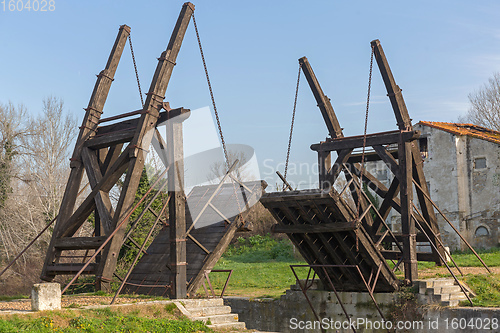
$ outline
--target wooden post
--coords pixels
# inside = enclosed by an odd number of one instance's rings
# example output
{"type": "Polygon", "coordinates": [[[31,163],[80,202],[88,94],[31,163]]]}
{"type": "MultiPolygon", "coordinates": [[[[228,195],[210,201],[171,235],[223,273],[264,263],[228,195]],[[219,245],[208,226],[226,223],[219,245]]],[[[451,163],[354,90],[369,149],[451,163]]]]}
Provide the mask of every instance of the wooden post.
{"type": "MultiPolygon", "coordinates": [[[[396,83],[379,40],[374,40],[370,43],[373,48],[375,57],[383,79],[397,122],[398,128],[402,131],[408,131],[413,130],[410,117],[404,101],[401,88],[396,83]]],[[[422,187],[428,191],[422,166],[421,159],[417,146],[413,143],[407,142],[404,152],[399,149],[399,156],[405,156],[405,162],[414,167],[411,174],[422,187]],[[411,152],[411,156],[406,156],[409,150],[411,152]]],[[[429,228],[433,230],[436,235],[440,238],[437,220],[430,202],[417,192],[422,209],[423,216],[430,224],[429,228]]],[[[407,181],[402,174],[401,185],[401,193],[406,192],[413,194],[413,183],[408,183],[408,190],[404,189],[403,183],[407,181]]],[[[439,246],[440,242],[432,236],[432,240],[442,257],[445,257],[444,249],[439,246]]],[[[439,254],[435,253],[436,263],[441,264],[439,254]]],[[[401,204],[403,207],[403,197],[401,197],[401,204]]],[[[400,160],[400,167],[403,167],[400,160]]],[[[403,223],[402,228],[406,228],[403,223]]],[[[402,218],[402,223],[405,221],[402,218]]]]}
{"type": "Polygon", "coordinates": [[[401,179],[400,180],[400,193],[401,215],[403,242],[403,259],[405,279],[412,283],[418,278],[418,271],[416,249],[416,230],[415,223],[412,217],[413,188],[412,175],[412,159],[411,142],[406,142],[402,140],[398,143],[399,153],[399,163],[401,179]]]}
{"type": "Polygon", "coordinates": [[[184,192],[184,174],[182,120],[179,121],[174,118],[167,122],[167,155],[170,163],[170,167],[168,173],[168,191],[170,199],[169,206],[169,229],[171,281],[171,298],[176,299],[186,298],[187,294],[186,255],[186,225],[185,206],[186,200],[184,192]]]}

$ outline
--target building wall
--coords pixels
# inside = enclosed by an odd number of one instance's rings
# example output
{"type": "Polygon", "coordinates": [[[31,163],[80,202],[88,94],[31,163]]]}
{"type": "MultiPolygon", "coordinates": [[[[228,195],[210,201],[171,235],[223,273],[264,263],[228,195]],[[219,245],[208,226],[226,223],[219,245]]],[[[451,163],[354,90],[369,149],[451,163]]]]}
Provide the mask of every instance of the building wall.
{"type": "MultiPolygon", "coordinates": [[[[421,131],[421,141],[417,140],[421,147],[427,145],[427,151],[422,153],[424,159],[423,169],[432,199],[472,246],[479,248],[490,248],[498,245],[500,241],[500,145],[484,140],[468,136],[457,135],[428,126],[415,125],[415,129],[421,131]]],[[[453,229],[435,209],[443,241],[451,250],[466,249],[465,245],[453,229]]],[[[384,185],[389,186],[393,176],[382,161],[366,163],[367,170],[377,177],[384,185]]],[[[397,233],[401,231],[400,215],[393,209],[387,221],[397,233]]],[[[430,251],[430,246],[419,247],[419,251],[430,251]]],[[[417,196],[414,191],[415,204],[419,207],[417,196]]]]}
{"type": "Polygon", "coordinates": [[[464,223],[472,244],[478,247],[487,247],[497,246],[499,242],[498,228],[500,221],[500,145],[475,138],[469,138],[469,144],[467,166],[468,166],[467,173],[470,191],[468,200],[470,205],[470,211],[464,218],[464,223]]]}
{"type": "MultiPolygon", "coordinates": [[[[452,223],[462,234],[472,246],[479,248],[488,248],[499,245],[499,235],[498,226],[500,222],[500,145],[476,138],[457,135],[427,126],[416,125],[415,129],[420,130],[423,138],[427,138],[428,152],[423,164],[424,173],[429,186],[431,197],[452,223]]],[[[436,210],[441,233],[445,244],[453,250],[466,248],[459,237],[436,210]]]]}

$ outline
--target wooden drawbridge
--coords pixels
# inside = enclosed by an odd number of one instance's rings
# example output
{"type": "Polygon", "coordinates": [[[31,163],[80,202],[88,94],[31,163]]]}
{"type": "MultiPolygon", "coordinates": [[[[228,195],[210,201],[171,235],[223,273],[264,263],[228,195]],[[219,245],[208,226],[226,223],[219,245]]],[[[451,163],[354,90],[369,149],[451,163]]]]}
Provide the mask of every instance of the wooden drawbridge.
{"type": "Polygon", "coordinates": [[[308,61],[305,57],[298,60],[321,111],[330,135],[324,142],[311,145],[311,149],[318,153],[319,175],[319,190],[294,191],[265,194],[261,199],[262,204],[270,211],[277,221],[273,231],[287,234],[310,266],[327,268],[314,270],[326,287],[331,279],[337,290],[365,291],[368,287],[375,291],[394,291],[399,287],[394,271],[401,266],[404,271],[406,284],[418,279],[417,260],[424,260],[443,264],[445,256],[444,248],[422,167],[422,161],[417,142],[420,133],[414,130],[399,87],[396,84],[379,41],[371,42],[372,51],[381,72],[399,129],[395,131],[348,137],[344,136],[330,101],[324,94],[308,61]],[[369,159],[384,161],[394,176],[388,189],[376,177],[365,170],[363,160],[365,148],[371,148],[376,152],[369,159]],[[401,215],[401,233],[393,232],[386,221],[392,209],[401,215]],[[366,192],[367,187],[379,198],[381,203],[379,208],[372,204],[366,192]],[[345,176],[346,186],[338,190],[333,186],[342,172],[345,176]],[[432,252],[417,252],[417,244],[430,246],[432,252]],[[417,193],[419,208],[413,202],[413,190],[417,193]],[[390,152],[385,148],[390,145],[398,147],[396,152],[390,152]],[[353,150],[363,148],[363,154],[353,154],[353,150]],[[336,160],[332,163],[331,152],[336,152],[336,160]],[[387,264],[387,260],[393,260],[393,268],[387,264]],[[358,267],[362,276],[351,268],[358,267]]]}

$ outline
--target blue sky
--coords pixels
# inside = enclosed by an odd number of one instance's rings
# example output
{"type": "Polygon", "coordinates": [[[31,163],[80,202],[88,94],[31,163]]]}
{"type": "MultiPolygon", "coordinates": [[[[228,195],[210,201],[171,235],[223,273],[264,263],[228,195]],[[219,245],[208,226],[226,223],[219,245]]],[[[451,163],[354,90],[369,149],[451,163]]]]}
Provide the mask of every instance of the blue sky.
{"type": "MultiPolygon", "coordinates": [[[[397,82],[401,87],[411,116],[414,120],[453,121],[466,112],[468,105],[467,95],[482,85],[496,71],[500,70],[500,27],[498,23],[500,3],[496,1],[272,1],[195,1],[197,21],[227,142],[248,144],[253,147],[261,164],[274,165],[284,162],[298,65],[297,59],[304,55],[308,57],[325,92],[331,100],[346,135],[362,134],[370,54],[370,40],[380,39],[397,82]]],[[[43,98],[52,95],[63,98],[67,108],[80,122],[95,82],[95,76],[104,66],[120,25],[126,24],[132,27],[132,35],[143,91],[147,91],[160,53],[165,49],[183,1],[55,1],[55,10],[51,12],[18,11],[10,12],[6,1],[6,11],[0,2],[0,103],[23,103],[33,115],[40,111],[43,98]]],[[[192,25],[185,38],[166,96],[171,105],[195,109],[210,105],[210,99],[192,25]]],[[[293,163],[314,163],[317,157],[309,148],[310,144],[323,140],[327,132],[306,81],[302,76],[291,159],[293,163]]],[[[107,116],[138,109],[140,105],[130,54],[126,48],[105,108],[107,116]]],[[[379,73],[375,68],[368,131],[373,132],[395,129],[395,122],[379,73]]]]}

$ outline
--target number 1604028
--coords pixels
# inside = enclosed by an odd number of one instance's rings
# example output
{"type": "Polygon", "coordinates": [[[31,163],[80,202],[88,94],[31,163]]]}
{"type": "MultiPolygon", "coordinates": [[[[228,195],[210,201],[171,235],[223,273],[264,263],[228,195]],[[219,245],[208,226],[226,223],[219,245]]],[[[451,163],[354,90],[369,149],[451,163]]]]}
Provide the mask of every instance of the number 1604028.
{"type": "Polygon", "coordinates": [[[54,0],[11,0],[2,0],[0,3],[3,6],[1,7],[4,12],[7,11],[13,12],[18,11],[18,12],[27,11],[44,12],[51,11],[55,11],[56,5],[54,0]]]}

